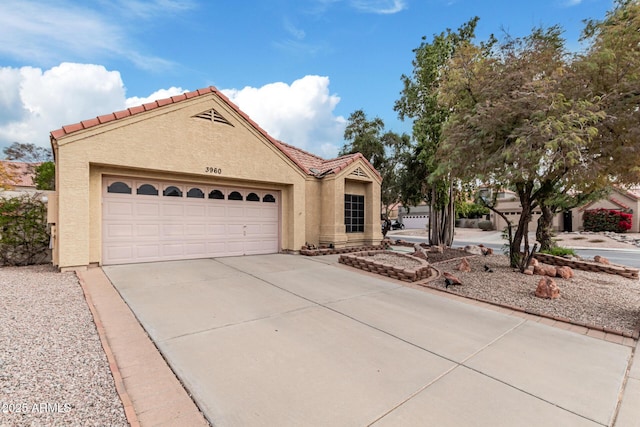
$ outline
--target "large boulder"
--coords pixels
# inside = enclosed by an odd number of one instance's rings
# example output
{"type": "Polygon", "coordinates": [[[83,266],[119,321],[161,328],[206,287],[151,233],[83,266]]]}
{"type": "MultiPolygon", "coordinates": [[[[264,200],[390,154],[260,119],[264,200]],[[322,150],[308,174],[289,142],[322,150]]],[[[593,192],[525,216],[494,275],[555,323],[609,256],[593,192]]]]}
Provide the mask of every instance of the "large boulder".
{"type": "Polygon", "coordinates": [[[554,299],[560,297],[560,291],[554,279],[550,277],[543,277],[539,282],[537,288],[535,292],[536,297],[548,299],[554,299]]]}

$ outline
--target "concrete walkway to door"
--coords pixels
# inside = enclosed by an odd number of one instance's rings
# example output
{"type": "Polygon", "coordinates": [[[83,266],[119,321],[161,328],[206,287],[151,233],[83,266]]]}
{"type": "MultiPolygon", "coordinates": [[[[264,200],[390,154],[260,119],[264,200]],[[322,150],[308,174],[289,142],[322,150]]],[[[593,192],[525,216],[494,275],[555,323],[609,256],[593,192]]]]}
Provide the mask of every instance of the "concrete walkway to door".
{"type": "Polygon", "coordinates": [[[467,425],[498,426],[587,426],[612,425],[627,377],[636,397],[640,380],[638,362],[628,371],[634,349],[410,288],[334,264],[335,257],[309,258],[290,255],[267,255],[103,267],[104,271],[212,425],[225,426],[278,425],[389,426],[424,425],[453,426],[467,425]]]}

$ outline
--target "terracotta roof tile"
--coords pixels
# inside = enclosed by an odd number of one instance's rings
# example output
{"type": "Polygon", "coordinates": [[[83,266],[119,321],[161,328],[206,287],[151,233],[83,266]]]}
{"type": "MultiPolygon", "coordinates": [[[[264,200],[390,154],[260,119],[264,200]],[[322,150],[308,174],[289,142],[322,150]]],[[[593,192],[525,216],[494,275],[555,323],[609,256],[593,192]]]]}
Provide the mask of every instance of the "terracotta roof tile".
{"type": "Polygon", "coordinates": [[[141,105],[137,106],[131,107],[128,109],[131,115],[134,115],[146,111],[143,105],[141,105]]]}
{"type": "Polygon", "coordinates": [[[82,123],[76,123],[74,124],[65,126],[64,125],[62,129],[66,132],[64,133],[70,133],[75,132],[75,131],[84,129],[84,126],[83,128],[82,123]]]}
{"type": "Polygon", "coordinates": [[[128,110],[124,110],[118,111],[113,113],[116,119],[119,119],[127,117],[131,115],[131,112],[127,109],[128,110]]]}
{"type": "Polygon", "coordinates": [[[359,153],[344,156],[334,159],[326,160],[316,155],[274,139],[245,113],[241,110],[223,94],[214,87],[208,87],[148,103],[83,121],[79,123],[64,126],[51,132],[51,139],[57,139],[74,132],[155,109],[167,105],[211,93],[215,93],[219,97],[246,120],[305,173],[312,176],[321,177],[331,173],[337,173],[360,158],[379,178],[381,176],[366,159],[359,153]]]}
{"type": "Polygon", "coordinates": [[[98,125],[100,122],[98,118],[93,118],[95,119],[90,119],[82,121],[81,123],[84,129],[98,125]]]}
{"type": "Polygon", "coordinates": [[[106,123],[117,119],[117,118],[114,113],[110,113],[112,114],[101,115],[103,116],[98,116],[98,121],[99,119],[100,124],[106,123]]]}

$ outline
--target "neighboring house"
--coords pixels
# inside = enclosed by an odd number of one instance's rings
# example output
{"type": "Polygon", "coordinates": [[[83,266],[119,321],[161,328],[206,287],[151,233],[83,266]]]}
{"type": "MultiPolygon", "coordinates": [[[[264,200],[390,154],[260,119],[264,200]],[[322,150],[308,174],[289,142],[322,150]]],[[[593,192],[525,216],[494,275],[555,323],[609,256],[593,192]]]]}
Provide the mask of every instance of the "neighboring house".
{"type": "Polygon", "coordinates": [[[53,263],[62,270],[98,265],[298,251],[306,243],[339,247],[378,244],[382,238],[380,227],[380,175],[360,153],[326,160],[272,138],[216,89],[210,87],[68,125],[50,133],[56,166],[56,191],[49,201],[53,240],[53,263]]]}
{"type": "Polygon", "coordinates": [[[403,223],[406,229],[424,229],[427,227],[429,219],[429,206],[424,202],[417,206],[406,207],[401,204],[398,208],[398,217],[400,222],[403,223]]]}
{"type": "Polygon", "coordinates": [[[27,193],[36,193],[38,191],[34,182],[34,169],[41,163],[29,163],[5,160],[0,160],[0,163],[11,176],[13,180],[2,184],[7,184],[11,188],[4,190],[0,188],[0,196],[7,197],[12,197],[21,195],[27,193]]]}
{"type": "Polygon", "coordinates": [[[630,210],[633,215],[632,220],[632,226],[629,232],[636,233],[640,233],[640,225],[639,221],[640,209],[640,187],[627,190],[620,188],[614,188],[610,194],[604,198],[588,204],[572,211],[571,219],[564,217],[565,221],[563,231],[569,231],[567,222],[570,221],[574,231],[583,229],[583,214],[585,210],[599,209],[601,208],[626,211],[630,210]]]}
{"type": "MultiPolygon", "coordinates": [[[[570,211],[557,213],[553,220],[553,229],[557,231],[579,231],[583,230],[583,214],[585,210],[603,208],[621,210],[631,210],[633,214],[632,228],[628,232],[640,232],[639,218],[640,212],[640,188],[629,190],[614,188],[610,194],[604,198],[573,209],[570,211]]],[[[508,190],[504,190],[498,194],[497,203],[496,208],[505,214],[515,226],[517,225],[522,209],[518,199],[517,194],[508,190]]],[[[495,230],[502,230],[506,227],[506,223],[503,218],[491,211],[489,219],[493,222],[495,230]]],[[[541,213],[539,209],[534,209],[530,231],[534,231],[541,213]]]]}

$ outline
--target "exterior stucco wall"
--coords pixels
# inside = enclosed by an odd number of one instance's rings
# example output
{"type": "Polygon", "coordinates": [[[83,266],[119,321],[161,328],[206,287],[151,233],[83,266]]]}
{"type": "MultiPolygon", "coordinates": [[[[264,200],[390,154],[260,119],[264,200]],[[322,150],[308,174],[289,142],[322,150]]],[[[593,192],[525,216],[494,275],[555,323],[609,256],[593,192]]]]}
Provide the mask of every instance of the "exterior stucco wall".
{"type": "Polygon", "coordinates": [[[334,176],[324,178],[322,183],[321,206],[322,215],[319,240],[320,244],[333,244],[337,247],[378,244],[382,239],[380,220],[381,201],[380,196],[380,179],[376,176],[368,176],[364,177],[354,176],[351,173],[358,168],[364,167],[361,163],[356,163],[334,176]],[[365,231],[361,233],[346,233],[344,219],[344,194],[365,195],[365,231]]]}
{"type": "Polygon", "coordinates": [[[102,176],[107,175],[119,175],[268,188],[280,190],[282,199],[281,212],[281,248],[295,250],[304,244],[306,225],[306,176],[282,153],[217,97],[211,95],[184,102],[94,127],[59,139],[56,151],[56,181],[58,196],[55,262],[61,269],[101,262],[102,218],[101,210],[102,176]],[[226,118],[233,126],[191,117],[212,108],[226,118]],[[222,173],[209,173],[207,167],[213,169],[222,173]]]}

